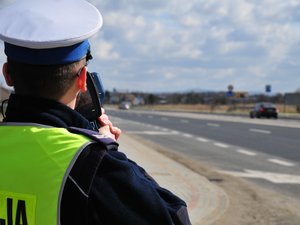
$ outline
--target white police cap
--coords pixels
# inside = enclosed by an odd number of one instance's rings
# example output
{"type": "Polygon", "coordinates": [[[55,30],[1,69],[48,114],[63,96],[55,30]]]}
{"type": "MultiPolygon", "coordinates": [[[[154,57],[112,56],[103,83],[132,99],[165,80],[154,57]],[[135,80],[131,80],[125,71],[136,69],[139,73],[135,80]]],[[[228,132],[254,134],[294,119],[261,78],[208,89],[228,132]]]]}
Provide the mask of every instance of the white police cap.
{"type": "Polygon", "coordinates": [[[14,3],[0,10],[0,38],[5,42],[5,52],[8,57],[21,62],[33,64],[61,64],[76,61],[83,57],[87,52],[89,48],[89,44],[87,40],[99,31],[103,23],[101,13],[92,5],[84,0],[16,0],[14,3]]]}

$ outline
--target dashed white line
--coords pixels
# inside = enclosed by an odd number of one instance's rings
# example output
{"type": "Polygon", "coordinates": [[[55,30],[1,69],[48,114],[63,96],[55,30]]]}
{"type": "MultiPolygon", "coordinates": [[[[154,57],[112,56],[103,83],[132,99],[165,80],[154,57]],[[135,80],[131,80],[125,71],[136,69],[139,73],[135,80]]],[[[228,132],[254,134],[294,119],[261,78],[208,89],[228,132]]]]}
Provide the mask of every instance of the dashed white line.
{"type": "Polygon", "coordinates": [[[181,134],[185,137],[191,138],[192,136],[193,138],[193,135],[185,133],[181,134]]]}
{"type": "Polygon", "coordinates": [[[168,121],[168,118],[164,117],[161,117],[161,120],[166,121],[168,121]]]}
{"type": "Polygon", "coordinates": [[[225,144],[221,143],[214,143],[214,145],[222,148],[228,148],[229,146],[225,144]]]}
{"type": "Polygon", "coordinates": [[[180,122],[183,123],[189,123],[189,120],[185,120],[181,119],[180,122]]]}
{"type": "Polygon", "coordinates": [[[271,131],[266,130],[256,129],[250,128],[252,129],[248,129],[253,132],[268,134],[271,134],[271,131]]]}
{"type": "Polygon", "coordinates": [[[172,134],[168,132],[156,131],[128,131],[125,133],[134,134],[139,134],[154,135],[170,135],[172,134]]]}
{"type": "Polygon", "coordinates": [[[180,133],[178,131],[172,130],[171,133],[177,135],[180,133]]]}
{"type": "Polygon", "coordinates": [[[208,142],[209,140],[204,138],[198,137],[197,140],[201,142],[208,142]]]}
{"type": "MultiPolygon", "coordinates": [[[[130,131],[126,133],[130,133],[140,134],[155,135],[181,135],[188,138],[193,138],[194,136],[190,134],[186,133],[181,133],[177,131],[173,130],[169,130],[169,129],[156,126],[147,125],[147,127],[151,127],[162,131],[130,131]]],[[[279,165],[293,167],[291,166],[296,166],[293,163],[278,159],[270,158],[269,157],[268,161],[279,165]]],[[[250,151],[242,149],[238,149],[237,152],[246,155],[251,156],[255,156],[258,154],[257,153],[250,151]]],[[[253,128],[248,130],[255,132],[267,134],[271,133],[272,132],[267,130],[253,129],[253,128]]],[[[223,143],[215,142],[214,145],[223,148],[229,148],[229,145],[223,143]]],[[[210,140],[200,137],[195,137],[197,141],[204,142],[209,142],[210,140]]],[[[207,123],[208,126],[218,127],[221,125],[212,123],[207,123]]],[[[256,177],[248,174],[244,175],[245,174],[241,175],[238,176],[252,177],[256,177]]],[[[186,120],[181,120],[182,123],[187,123],[190,121],[186,120]]]]}
{"type": "Polygon", "coordinates": [[[240,149],[236,151],[242,154],[250,156],[253,156],[258,155],[256,153],[242,149],[240,149]]]}
{"type": "Polygon", "coordinates": [[[219,124],[211,123],[207,123],[207,126],[216,127],[220,127],[220,125],[219,124]]]}
{"type": "Polygon", "coordinates": [[[290,166],[290,167],[294,166],[294,164],[289,162],[277,159],[271,159],[273,158],[267,160],[270,161],[270,162],[285,166],[290,166]]]}

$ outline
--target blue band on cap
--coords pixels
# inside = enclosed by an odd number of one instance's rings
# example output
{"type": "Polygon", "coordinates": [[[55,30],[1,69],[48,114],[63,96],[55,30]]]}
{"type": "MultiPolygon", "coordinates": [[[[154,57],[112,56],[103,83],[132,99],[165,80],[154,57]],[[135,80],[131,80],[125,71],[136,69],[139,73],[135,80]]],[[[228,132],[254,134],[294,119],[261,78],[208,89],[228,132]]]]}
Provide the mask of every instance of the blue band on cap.
{"type": "Polygon", "coordinates": [[[44,65],[65,64],[71,63],[79,60],[83,58],[87,53],[90,47],[88,40],[83,41],[83,42],[70,46],[54,48],[44,49],[34,49],[22,47],[10,44],[5,41],[5,53],[7,57],[19,62],[30,64],[44,65]]]}

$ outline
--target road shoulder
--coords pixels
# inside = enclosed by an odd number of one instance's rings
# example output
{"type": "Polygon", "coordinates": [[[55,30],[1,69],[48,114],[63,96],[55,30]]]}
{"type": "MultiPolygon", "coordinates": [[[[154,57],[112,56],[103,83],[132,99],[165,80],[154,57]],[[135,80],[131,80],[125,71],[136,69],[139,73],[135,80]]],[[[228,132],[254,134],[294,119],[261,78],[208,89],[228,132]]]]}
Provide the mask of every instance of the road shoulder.
{"type": "Polygon", "coordinates": [[[212,225],[225,225],[223,224],[238,225],[248,224],[263,225],[269,224],[272,225],[293,225],[300,224],[300,203],[278,193],[255,186],[251,183],[243,179],[220,173],[214,168],[207,165],[203,162],[196,161],[181,154],[160,146],[152,142],[133,135],[123,134],[120,143],[120,149],[124,151],[128,156],[139,163],[151,173],[158,181],[162,186],[166,187],[187,201],[192,222],[193,225],[207,224],[212,225]],[[174,168],[186,171],[180,179],[185,182],[182,186],[173,184],[178,184],[178,175],[174,168]],[[158,164],[164,166],[164,172],[155,168],[158,164]],[[193,191],[182,191],[182,189],[189,189],[193,191]],[[194,181],[193,186],[189,181],[194,181]],[[155,162],[151,165],[150,161],[155,162]],[[167,165],[171,165],[169,169],[167,165]],[[176,179],[172,181],[172,177],[176,179]]]}

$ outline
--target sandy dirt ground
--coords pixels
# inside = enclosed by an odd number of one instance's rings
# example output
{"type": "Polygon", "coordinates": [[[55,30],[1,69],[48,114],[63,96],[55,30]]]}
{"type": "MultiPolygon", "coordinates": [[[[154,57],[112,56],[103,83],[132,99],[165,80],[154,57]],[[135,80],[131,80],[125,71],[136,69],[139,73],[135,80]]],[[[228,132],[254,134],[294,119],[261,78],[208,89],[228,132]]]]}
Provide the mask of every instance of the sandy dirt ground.
{"type": "Polygon", "coordinates": [[[280,194],[257,186],[243,179],[224,174],[218,173],[216,169],[209,166],[202,162],[197,161],[180,154],[174,152],[168,149],[159,146],[151,142],[144,141],[155,150],[177,161],[203,176],[224,190],[229,198],[229,205],[225,213],[217,218],[211,225],[300,225],[300,202],[280,194]]]}
{"type": "Polygon", "coordinates": [[[295,200],[271,191],[258,187],[251,183],[245,180],[227,175],[221,174],[210,168],[201,166],[196,162],[191,165],[194,169],[196,171],[223,189],[227,194],[229,198],[229,206],[224,215],[212,224],[215,225],[257,225],[300,225],[300,203],[295,201],[295,200]]]}

